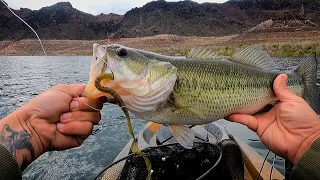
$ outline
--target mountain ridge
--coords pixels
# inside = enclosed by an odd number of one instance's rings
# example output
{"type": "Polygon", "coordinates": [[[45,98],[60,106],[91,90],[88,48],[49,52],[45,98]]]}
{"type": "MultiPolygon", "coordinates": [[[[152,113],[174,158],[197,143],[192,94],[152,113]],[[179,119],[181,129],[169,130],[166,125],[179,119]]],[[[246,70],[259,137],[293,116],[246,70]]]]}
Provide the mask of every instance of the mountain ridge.
{"type": "MultiPolygon", "coordinates": [[[[320,20],[320,3],[309,0],[283,0],[279,1],[273,0],[232,0],[222,4],[212,3],[204,3],[200,4],[189,0],[176,2],[167,2],[163,0],[150,2],[139,8],[133,8],[123,15],[109,14],[92,15],[73,8],[69,2],[62,2],[46,7],[34,11],[29,9],[23,8],[14,11],[33,27],[42,39],[59,39],[82,40],[88,40],[112,38],[121,38],[151,36],[161,34],[171,34],[185,36],[222,36],[242,33],[269,19],[280,20],[285,20],[306,19],[319,24],[320,20]]],[[[31,30],[29,29],[8,11],[5,6],[0,4],[0,40],[8,40],[31,39],[35,37],[31,30]]]]}

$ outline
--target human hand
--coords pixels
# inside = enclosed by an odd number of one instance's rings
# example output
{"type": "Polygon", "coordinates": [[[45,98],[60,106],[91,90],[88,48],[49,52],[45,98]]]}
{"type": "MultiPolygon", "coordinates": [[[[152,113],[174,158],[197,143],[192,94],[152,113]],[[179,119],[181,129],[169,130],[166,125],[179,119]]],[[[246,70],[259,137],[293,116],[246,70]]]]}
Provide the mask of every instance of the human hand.
{"type": "Polygon", "coordinates": [[[76,97],[84,91],[85,85],[80,85],[74,84],[72,85],[58,85],[37,96],[26,104],[0,121],[0,143],[5,145],[12,153],[16,158],[19,164],[23,164],[26,159],[29,163],[43,153],[49,150],[62,150],[74,147],[80,146],[85,139],[90,135],[94,124],[98,124],[101,117],[100,111],[95,110],[90,107],[100,110],[104,103],[98,99],[92,99],[81,97],[76,97]],[[23,157],[19,155],[24,154],[23,157]]]}
{"type": "Polygon", "coordinates": [[[52,88],[33,99],[28,103],[30,114],[33,117],[29,120],[30,124],[36,132],[43,140],[44,146],[49,150],[63,150],[81,145],[85,138],[87,138],[90,134],[94,124],[98,124],[101,117],[100,112],[95,109],[101,109],[103,104],[100,100],[89,99],[81,97],[80,98],[76,97],[84,91],[84,85],[75,85],[59,85],[52,88]]]}
{"type": "Polygon", "coordinates": [[[233,114],[227,117],[228,120],[246,125],[249,128],[257,133],[263,143],[271,150],[275,153],[285,158],[288,158],[292,163],[296,164],[301,157],[315,140],[320,136],[320,120],[315,112],[304,99],[294,94],[287,86],[286,80],[289,76],[282,74],[275,79],[273,86],[274,91],[279,100],[279,103],[275,104],[273,108],[265,114],[254,116],[242,114],[233,114]]]}

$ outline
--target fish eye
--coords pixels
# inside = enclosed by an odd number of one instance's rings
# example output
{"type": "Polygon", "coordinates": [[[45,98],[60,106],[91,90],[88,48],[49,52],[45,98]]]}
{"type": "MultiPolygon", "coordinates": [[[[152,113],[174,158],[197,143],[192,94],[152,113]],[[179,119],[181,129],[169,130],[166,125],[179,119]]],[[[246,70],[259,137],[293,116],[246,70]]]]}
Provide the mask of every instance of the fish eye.
{"type": "Polygon", "coordinates": [[[116,50],[118,54],[118,55],[122,57],[127,55],[128,53],[128,51],[124,48],[120,48],[116,50]]]}

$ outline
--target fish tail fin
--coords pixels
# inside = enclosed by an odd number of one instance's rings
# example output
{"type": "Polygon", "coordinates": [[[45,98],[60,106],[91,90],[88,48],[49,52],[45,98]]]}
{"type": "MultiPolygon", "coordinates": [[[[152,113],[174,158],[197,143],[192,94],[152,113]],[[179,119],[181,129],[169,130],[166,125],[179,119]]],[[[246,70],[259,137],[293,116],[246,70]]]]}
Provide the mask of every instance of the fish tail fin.
{"type": "Polygon", "coordinates": [[[312,53],[303,60],[295,71],[297,73],[302,76],[302,80],[303,82],[304,88],[302,96],[319,115],[320,111],[319,94],[318,89],[316,85],[317,79],[317,68],[318,62],[317,64],[316,52],[312,53]]]}

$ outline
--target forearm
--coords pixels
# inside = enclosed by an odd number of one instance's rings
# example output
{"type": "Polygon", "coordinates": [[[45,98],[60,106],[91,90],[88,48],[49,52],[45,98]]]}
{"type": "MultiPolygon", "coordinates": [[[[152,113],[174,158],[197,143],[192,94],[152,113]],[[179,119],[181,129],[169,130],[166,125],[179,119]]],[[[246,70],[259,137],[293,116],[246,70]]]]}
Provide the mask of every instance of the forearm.
{"type": "Polygon", "coordinates": [[[28,118],[27,112],[25,115],[24,109],[20,108],[6,117],[0,121],[0,144],[4,146],[13,155],[20,167],[22,171],[34,160],[43,153],[42,145],[39,142],[39,138],[28,122],[28,118]]]}

